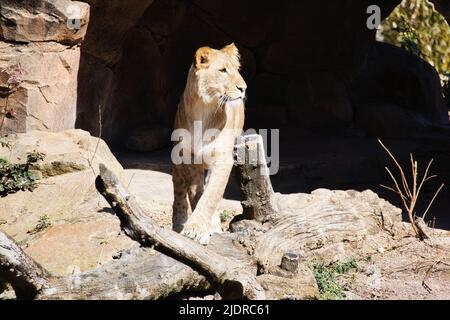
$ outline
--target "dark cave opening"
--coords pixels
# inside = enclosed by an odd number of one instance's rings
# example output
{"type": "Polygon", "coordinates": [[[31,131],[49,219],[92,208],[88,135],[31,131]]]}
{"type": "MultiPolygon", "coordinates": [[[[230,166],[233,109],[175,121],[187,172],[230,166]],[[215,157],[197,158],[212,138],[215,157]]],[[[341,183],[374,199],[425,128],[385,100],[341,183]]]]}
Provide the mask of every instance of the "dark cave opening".
{"type": "MultiPolygon", "coordinates": [[[[448,111],[442,96],[438,74],[429,64],[401,49],[375,41],[375,31],[366,27],[368,1],[346,1],[322,3],[315,1],[258,1],[257,6],[253,1],[148,0],[132,1],[125,7],[118,1],[106,8],[91,0],[91,23],[82,50],[79,78],[79,93],[77,127],[99,134],[112,146],[124,166],[170,172],[170,134],[179,98],[184,89],[187,73],[197,48],[207,45],[218,49],[234,41],[240,50],[242,61],[242,74],[248,85],[248,99],[246,105],[246,128],[263,129],[280,129],[280,170],[272,179],[276,192],[309,192],[318,188],[365,190],[370,188],[399,206],[396,198],[378,186],[388,178],[383,167],[390,163],[375,139],[379,137],[392,146],[401,159],[408,165],[410,151],[417,155],[421,164],[435,157],[435,169],[441,181],[448,181],[449,143],[443,138],[442,127],[448,127],[448,111]]],[[[400,1],[378,1],[384,19],[400,1]]],[[[441,217],[441,227],[450,225],[450,219],[443,220],[445,214],[438,206],[429,215],[441,217]]],[[[237,198],[236,188],[230,184],[227,196],[237,198]]],[[[448,206],[448,193],[442,195],[441,208],[448,206]]]]}

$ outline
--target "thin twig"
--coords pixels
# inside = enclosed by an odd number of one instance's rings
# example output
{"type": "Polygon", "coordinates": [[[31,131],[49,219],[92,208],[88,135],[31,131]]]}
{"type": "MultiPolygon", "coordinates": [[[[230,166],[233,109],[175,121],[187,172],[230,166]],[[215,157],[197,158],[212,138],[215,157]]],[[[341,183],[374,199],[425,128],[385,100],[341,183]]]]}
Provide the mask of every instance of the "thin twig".
{"type": "Polygon", "coordinates": [[[390,171],[388,167],[385,167],[386,170],[390,176],[395,185],[398,192],[399,193],[401,194],[401,198],[403,202],[405,209],[408,210],[408,206],[405,199],[407,198],[403,195],[401,188],[400,190],[400,188],[398,183],[391,171],[390,171]]]}
{"type": "Polygon", "coordinates": [[[432,273],[434,268],[444,259],[443,255],[439,260],[435,261],[427,271],[422,281],[422,285],[430,294],[432,291],[431,286],[430,288],[428,284],[426,284],[426,281],[432,273]]]}
{"type": "Polygon", "coordinates": [[[133,173],[128,183],[127,188],[129,188],[132,182],[135,175],[134,173],[133,173]]]}
{"type": "Polygon", "coordinates": [[[434,161],[432,158],[428,164],[426,169],[421,183],[418,189],[419,194],[421,189],[423,185],[426,181],[436,177],[438,177],[435,175],[428,177],[428,172],[431,166],[434,161]]]}
{"type": "Polygon", "coordinates": [[[422,219],[425,219],[425,217],[433,203],[437,196],[443,188],[444,187],[444,183],[442,183],[438,190],[436,192],[434,196],[430,202],[422,217],[422,219]]]}
{"type": "Polygon", "coordinates": [[[100,142],[102,138],[102,108],[100,104],[98,108],[99,118],[99,134],[96,146],[94,150],[94,153],[90,161],[92,163],[96,155],[99,145],[100,142]]]}
{"type": "Polygon", "coordinates": [[[106,239],[105,241],[101,241],[100,243],[102,247],[101,246],[101,251],[99,257],[98,256],[97,266],[100,266],[101,264],[101,259],[103,254],[104,248],[107,243],[106,239]]]}
{"type": "Polygon", "coordinates": [[[400,165],[397,160],[390,151],[382,142],[379,138],[378,140],[380,144],[388,154],[393,161],[396,165],[400,172],[401,173],[402,183],[407,196],[411,198],[412,197],[410,189],[408,184],[406,180],[406,177],[401,166],[400,165]]]}
{"type": "Polygon", "coordinates": [[[382,184],[380,186],[399,195],[401,197],[406,200],[406,197],[402,194],[393,188],[382,184]]]}

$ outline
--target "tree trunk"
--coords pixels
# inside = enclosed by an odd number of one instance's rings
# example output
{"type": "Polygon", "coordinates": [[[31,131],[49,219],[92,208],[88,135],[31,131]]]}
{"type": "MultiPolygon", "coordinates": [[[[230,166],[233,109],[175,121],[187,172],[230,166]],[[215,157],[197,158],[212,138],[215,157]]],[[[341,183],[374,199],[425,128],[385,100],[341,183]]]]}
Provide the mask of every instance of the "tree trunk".
{"type": "Polygon", "coordinates": [[[234,221],[243,220],[255,220],[262,223],[266,222],[272,219],[276,211],[274,203],[274,193],[271,182],[269,173],[269,169],[266,162],[263,141],[260,135],[254,135],[241,136],[235,147],[235,168],[241,192],[241,203],[243,207],[243,214],[234,221]]]}

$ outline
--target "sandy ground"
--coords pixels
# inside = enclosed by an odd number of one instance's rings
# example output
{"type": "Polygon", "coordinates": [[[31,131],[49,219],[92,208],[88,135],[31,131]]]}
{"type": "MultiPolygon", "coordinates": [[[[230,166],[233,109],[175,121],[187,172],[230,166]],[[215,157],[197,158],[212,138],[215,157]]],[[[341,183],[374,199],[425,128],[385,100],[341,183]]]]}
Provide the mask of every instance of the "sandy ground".
{"type": "Polygon", "coordinates": [[[436,231],[431,241],[423,242],[411,236],[407,236],[401,239],[392,241],[388,244],[380,245],[375,238],[370,240],[375,246],[371,252],[362,252],[358,259],[358,270],[343,276],[339,280],[345,291],[347,299],[358,299],[419,300],[450,299],[450,237],[448,232],[436,231]]]}

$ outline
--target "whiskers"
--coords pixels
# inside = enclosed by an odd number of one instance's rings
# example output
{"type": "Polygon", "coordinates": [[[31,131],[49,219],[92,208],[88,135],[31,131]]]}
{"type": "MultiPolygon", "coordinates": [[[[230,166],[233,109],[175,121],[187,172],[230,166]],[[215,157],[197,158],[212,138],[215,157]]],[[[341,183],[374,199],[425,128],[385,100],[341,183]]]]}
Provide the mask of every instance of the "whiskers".
{"type": "Polygon", "coordinates": [[[219,99],[219,107],[221,107],[227,103],[229,100],[230,102],[231,97],[225,94],[226,95],[222,95],[219,99]]]}
{"type": "Polygon", "coordinates": [[[224,107],[227,102],[231,101],[231,97],[227,95],[223,95],[219,98],[219,102],[217,108],[215,110],[214,114],[215,114],[224,107]]]}
{"type": "Polygon", "coordinates": [[[229,102],[235,101],[238,100],[242,100],[244,103],[247,99],[247,97],[246,95],[237,97],[233,99],[230,95],[226,94],[225,94],[221,96],[220,96],[217,107],[216,108],[213,114],[215,114],[221,110],[222,110],[225,105],[229,102]]]}

